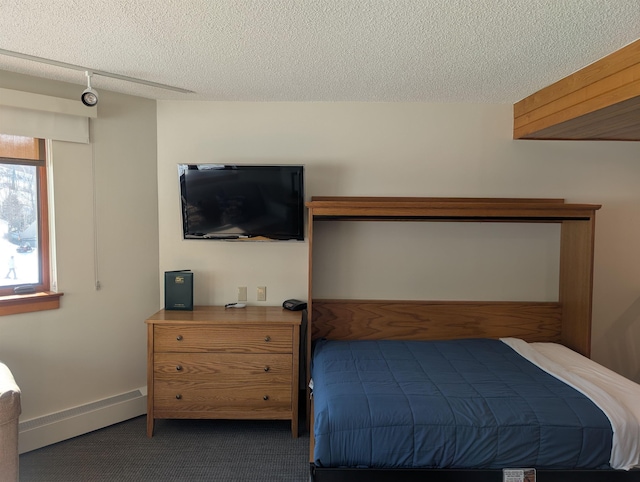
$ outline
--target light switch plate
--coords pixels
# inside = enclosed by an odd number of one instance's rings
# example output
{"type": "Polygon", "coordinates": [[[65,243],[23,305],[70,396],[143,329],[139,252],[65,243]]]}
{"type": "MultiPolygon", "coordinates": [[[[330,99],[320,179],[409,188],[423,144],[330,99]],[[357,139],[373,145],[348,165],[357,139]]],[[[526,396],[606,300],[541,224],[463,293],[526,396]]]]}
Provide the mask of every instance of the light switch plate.
{"type": "Polygon", "coordinates": [[[266,301],[266,286],[260,286],[258,287],[257,288],[257,301],[266,301]]]}
{"type": "Polygon", "coordinates": [[[245,286],[241,286],[239,287],[238,288],[237,297],[237,301],[242,302],[246,302],[247,300],[247,287],[245,286]]]}

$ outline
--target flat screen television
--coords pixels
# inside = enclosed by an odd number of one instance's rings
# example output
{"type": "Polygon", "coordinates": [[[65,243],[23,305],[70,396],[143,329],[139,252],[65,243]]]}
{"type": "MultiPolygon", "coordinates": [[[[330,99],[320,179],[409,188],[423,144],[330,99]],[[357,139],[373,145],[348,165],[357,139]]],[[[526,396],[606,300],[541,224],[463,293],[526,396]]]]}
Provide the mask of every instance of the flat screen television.
{"type": "Polygon", "coordinates": [[[184,239],[231,239],[304,240],[304,167],[299,165],[240,165],[218,164],[178,164],[181,199],[183,234],[184,239]]]}

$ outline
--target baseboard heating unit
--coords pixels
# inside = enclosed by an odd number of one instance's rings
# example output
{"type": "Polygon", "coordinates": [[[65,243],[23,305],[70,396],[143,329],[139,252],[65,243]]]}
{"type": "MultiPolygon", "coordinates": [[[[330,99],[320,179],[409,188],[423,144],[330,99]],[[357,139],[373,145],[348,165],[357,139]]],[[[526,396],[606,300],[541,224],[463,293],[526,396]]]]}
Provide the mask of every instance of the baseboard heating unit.
{"type": "Polygon", "coordinates": [[[145,414],[146,410],[147,391],[145,387],[51,414],[19,422],[19,453],[24,453],[117,423],[145,414]]]}

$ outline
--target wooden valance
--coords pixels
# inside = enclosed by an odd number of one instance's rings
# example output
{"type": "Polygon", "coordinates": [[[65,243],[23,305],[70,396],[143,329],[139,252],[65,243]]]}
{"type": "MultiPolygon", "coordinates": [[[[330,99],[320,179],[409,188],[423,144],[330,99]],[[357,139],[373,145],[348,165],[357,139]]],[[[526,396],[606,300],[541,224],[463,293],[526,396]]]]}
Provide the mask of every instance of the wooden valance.
{"type": "Polygon", "coordinates": [[[550,85],[514,104],[514,116],[513,139],[596,140],[620,140],[635,141],[640,140],[640,39],[623,48],[550,85]]]}

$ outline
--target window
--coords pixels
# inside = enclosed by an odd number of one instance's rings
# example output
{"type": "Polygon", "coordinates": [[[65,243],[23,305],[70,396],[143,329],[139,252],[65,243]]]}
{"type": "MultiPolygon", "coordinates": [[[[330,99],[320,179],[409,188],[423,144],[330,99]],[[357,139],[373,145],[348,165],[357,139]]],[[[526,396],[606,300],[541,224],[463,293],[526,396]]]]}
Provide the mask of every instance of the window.
{"type": "Polygon", "coordinates": [[[60,294],[50,294],[50,272],[46,161],[45,140],[0,134],[0,314],[9,314],[55,308],[59,306],[49,306],[53,296],[57,305],[60,294]]]}

